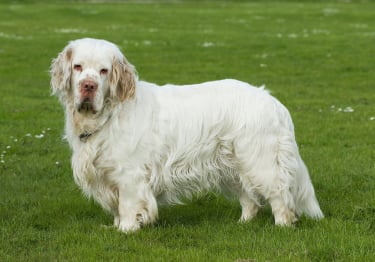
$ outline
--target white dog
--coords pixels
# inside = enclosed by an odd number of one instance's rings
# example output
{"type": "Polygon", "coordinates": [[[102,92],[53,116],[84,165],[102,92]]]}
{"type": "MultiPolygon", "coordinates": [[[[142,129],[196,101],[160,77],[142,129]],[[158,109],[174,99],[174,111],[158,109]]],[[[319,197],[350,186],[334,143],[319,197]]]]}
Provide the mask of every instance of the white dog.
{"type": "Polygon", "coordinates": [[[223,80],[183,86],[168,85],[160,86],[138,80],[134,67],[128,62],[117,46],[104,40],[86,38],[70,42],[51,64],[51,83],[53,94],[57,95],[65,108],[66,126],[66,137],[73,151],[72,166],[75,181],[88,197],[92,197],[105,209],[114,214],[114,225],[123,232],[137,231],[142,225],[153,223],[158,217],[158,202],[178,203],[183,199],[213,191],[226,193],[238,198],[242,208],[241,222],[253,219],[264,199],[270,204],[277,225],[290,225],[296,221],[298,215],[305,214],[318,220],[323,217],[306,168],[299,154],[295,139],[293,123],[287,109],[266,91],[236,80],[223,80]]]}

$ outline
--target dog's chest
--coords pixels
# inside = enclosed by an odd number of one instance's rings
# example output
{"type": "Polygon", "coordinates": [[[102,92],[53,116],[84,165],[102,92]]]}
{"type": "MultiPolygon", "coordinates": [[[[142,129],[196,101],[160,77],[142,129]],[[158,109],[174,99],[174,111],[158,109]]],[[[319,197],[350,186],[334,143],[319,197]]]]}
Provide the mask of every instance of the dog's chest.
{"type": "Polygon", "coordinates": [[[82,146],[78,147],[73,151],[72,162],[73,175],[76,183],[82,190],[87,197],[92,197],[107,209],[112,210],[111,206],[117,201],[117,188],[111,179],[109,174],[114,170],[115,166],[111,161],[103,158],[105,155],[105,151],[96,146],[94,146],[88,143],[82,146]]]}

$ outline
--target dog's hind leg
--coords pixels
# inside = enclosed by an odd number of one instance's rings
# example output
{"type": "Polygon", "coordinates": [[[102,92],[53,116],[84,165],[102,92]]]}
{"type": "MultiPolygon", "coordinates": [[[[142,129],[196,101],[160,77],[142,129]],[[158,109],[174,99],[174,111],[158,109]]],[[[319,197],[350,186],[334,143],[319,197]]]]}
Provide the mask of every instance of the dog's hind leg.
{"type": "Polygon", "coordinates": [[[277,194],[269,198],[269,202],[271,206],[273,215],[274,215],[275,223],[276,225],[285,226],[290,226],[296,222],[297,220],[294,209],[290,207],[280,195],[281,194],[277,194]]]}
{"type": "MultiPolygon", "coordinates": [[[[259,204],[256,203],[257,198],[250,196],[255,196],[259,195],[263,198],[270,204],[275,220],[275,225],[291,225],[296,222],[295,209],[295,202],[292,194],[290,190],[294,178],[289,174],[288,170],[284,170],[277,162],[274,156],[270,155],[263,155],[256,164],[253,165],[253,168],[248,168],[249,172],[243,172],[241,176],[241,181],[243,185],[243,190],[251,193],[251,195],[240,194],[240,201],[242,208],[242,215],[240,220],[248,220],[255,215],[259,208],[259,204]]],[[[242,165],[243,169],[247,165],[242,165]]]]}

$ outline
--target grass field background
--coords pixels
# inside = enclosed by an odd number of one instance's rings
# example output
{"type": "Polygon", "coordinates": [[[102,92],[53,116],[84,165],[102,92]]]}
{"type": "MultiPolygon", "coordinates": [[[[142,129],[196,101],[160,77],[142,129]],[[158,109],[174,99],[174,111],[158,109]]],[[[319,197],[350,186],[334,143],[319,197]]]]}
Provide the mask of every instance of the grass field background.
{"type": "Polygon", "coordinates": [[[375,3],[368,1],[338,1],[262,2],[230,1],[184,2],[99,3],[10,1],[0,3],[0,257],[0,261],[288,261],[373,261],[375,257],[375,32],[375,3]],[[137,69],[141,78],[156,83],[193,83],[224,78],[235,78],[257,85],[264,85],[289,108],[295,123],[297,138],[302,156],[309,168],[319,201],[326,218],[318,222],[302,218],[294,228],[274,227],[270,208],[266,207],[251,223],[237,224],[241,212],[239,204],[216,196],[210,195],[183,206],[161,207],[159,223],[134,234],[123,234],[110,227],[113,218],[92,202],[85,199],[73,181],[70,166],[70,153],[67,144],[62,140],[64,115],[61,107],[55,98],[50,96],[48,71],[51,60],[70,40],[84,37],[103,38],[117,43],[137,69]]]}

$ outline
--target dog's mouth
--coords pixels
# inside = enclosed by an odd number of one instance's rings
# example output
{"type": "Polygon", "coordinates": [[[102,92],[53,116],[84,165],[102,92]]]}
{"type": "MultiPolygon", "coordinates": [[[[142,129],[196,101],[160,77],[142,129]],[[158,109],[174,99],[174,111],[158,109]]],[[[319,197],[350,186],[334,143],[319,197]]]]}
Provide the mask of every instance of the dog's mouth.
{"type": "Polygon", "coordinates": [[[92,102],[89,98],[84,98],[78,107],[78,112],[84,114],[90,114],[88,113],[96,114],[97,112],[92,102]]]}

